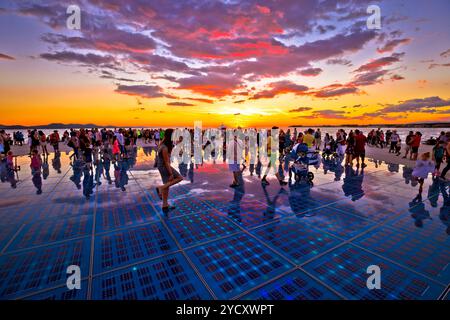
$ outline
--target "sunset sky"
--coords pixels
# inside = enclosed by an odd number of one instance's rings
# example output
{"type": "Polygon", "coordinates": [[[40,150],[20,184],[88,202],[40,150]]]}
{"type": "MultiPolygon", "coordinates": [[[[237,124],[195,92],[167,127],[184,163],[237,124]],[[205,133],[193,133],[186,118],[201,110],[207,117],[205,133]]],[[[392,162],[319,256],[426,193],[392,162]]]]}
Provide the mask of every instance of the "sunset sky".
{"type": "Polygon", "coordinates": [[[206,126],[217,126],[223,123],[228,126],[286,126],[296,124],[308,126],[341,124],[402,123],[450,120],[450,2],[446,0],[367,1],[363,0],[307,0],[233,1],[195,0],[152,1],[134,0],[8,1],[0,0],[0,124],[38,125],[56,122],[124,126],[192,126],[198,119],[206,126]],[[81,30],[69,30],[66,25],[67,7],[75,3],[81,8],[81,30]],[[367,29],[367,6],[374,3],[381,8],[381,30],[367,29]]]}

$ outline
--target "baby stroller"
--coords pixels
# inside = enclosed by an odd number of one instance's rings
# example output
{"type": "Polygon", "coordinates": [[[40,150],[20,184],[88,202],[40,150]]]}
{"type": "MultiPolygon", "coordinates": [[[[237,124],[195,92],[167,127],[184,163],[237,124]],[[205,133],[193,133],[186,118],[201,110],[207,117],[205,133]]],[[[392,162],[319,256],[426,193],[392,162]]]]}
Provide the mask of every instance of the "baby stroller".
{"type": "Polygon", "coordinates": [[[295,159],[293,163],[289,168],[289,180],[293,179],[292,178],[292,174],[294,174],[295,181],[298,182],[304,180],[311,184],[313,183],[314,175],[313,173],[309,171],[309,165],[314,165],[319,163],[319,153],[316,151],[310,151],[306,144],[299,144],[295,146],[291,152],[291,156],[295,159]]]}

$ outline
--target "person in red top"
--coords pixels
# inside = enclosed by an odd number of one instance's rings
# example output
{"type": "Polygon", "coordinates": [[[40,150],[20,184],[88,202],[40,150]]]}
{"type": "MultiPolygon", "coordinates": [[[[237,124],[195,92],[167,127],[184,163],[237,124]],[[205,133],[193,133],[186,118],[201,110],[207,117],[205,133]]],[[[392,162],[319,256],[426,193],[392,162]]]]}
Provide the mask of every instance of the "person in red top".
{"type": "Polygon", "coordinates": [[[417,160],[419,147],[420,146],[421,138],[422,134],[420,132],[416,132],[412,140],[411,147],[410,160],[417,160]]]}
{"type": "Polygon", "coordinates": [[[54,149],[55,153],[55,154],[59,152],[59,144],[60,138],[59,134],[57,130],[53,130],[55,131],[50,135],[50,142],[54,149]]]}
{"type": "Polygon", "coordinates": [[[360,131],[358,129],[356,130],[355,131],[355,138],[354,157],[356,158],[357,162],[357,167],[359,167],[359,162],[361,158],[361,163],[363,168],[366,167],[365,160],[365,147],[367,140],[366,136],[360,131]]]}

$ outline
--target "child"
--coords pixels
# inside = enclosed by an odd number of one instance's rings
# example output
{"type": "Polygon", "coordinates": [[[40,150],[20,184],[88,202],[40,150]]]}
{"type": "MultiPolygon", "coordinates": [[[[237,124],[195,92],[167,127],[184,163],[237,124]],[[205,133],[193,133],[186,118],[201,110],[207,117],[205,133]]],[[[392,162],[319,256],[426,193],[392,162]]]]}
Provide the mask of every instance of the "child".
{"type": "Polygon", "coordinates": [[[433,172],[435,168],[435,164],[430,160],[431,156],[430,152],[425,152],[427,153],[423,153],[420,157],[419,160],[416,161],[416,165],[412,173],[413,178],[417,179],[419,183],[419,193],[418,197],[421,197],[424,181],[428,176],[428,174],[433,172]]]}

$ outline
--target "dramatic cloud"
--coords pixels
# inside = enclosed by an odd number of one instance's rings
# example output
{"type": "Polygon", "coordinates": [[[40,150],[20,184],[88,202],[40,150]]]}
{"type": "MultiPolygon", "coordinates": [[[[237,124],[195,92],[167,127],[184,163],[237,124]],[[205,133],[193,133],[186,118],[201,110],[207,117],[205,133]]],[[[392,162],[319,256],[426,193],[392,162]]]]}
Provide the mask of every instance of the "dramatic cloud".
{"type": "Polygon", "coordinates": [[[158,55],[146,54],[132,54],[127,58],[128,62],[135,63],[137,67],[149,72],[159,72],[172,71],[182,73],[187,73],[196,75],[200,74],[198,72],[191,68],[185,63],[176,61],[172,59],[158,55]]]}
{"type": "Polygon", "coordinates": [[[450,57],[450,49],[449,49],[445,51],[441,53],[440,52],[440,56],[445,58],[450,57]]]}
{"type": "Polygon", "coordinates": [[[196,105],[188,103],[180,102],[171,102],[166,104],[168,105],[166,106],[194,106],[196,105]]]}
{"type": "Polygon", "coordinates": [[[389,105],[381,110],[380,111],[385,113],[416,112],[422,112],[428,109],[433,109],[446,107],[450,107],[450,99],[443,99],[437,96],[422,98],[406,100],[407,101],[402,101],[398,104],[389,105]]]}
{"type": "Polygon", "coordinates": [[[312,108],[310,107],[297,107],[299,108],[289,110],[289,112],[302,112],[312,110],[312,108]]]}
{"type": "Polygon", "coordinates": [[[115,61],[114,57],[110,56],[103,56],[95,54],[90,53],[86,54],[76,53],[77,52],[61,51],[63,52],[49,53],[45,53],[40,55],[41,58],[52,61],[63,62],[75,62],[90,65],[113,64],[115,61]]]}
{"type": "Polygon", "coordinates": [[[337,65],[352,66],[352,65],[351,61],[346,59],[340,58],[336,58],[332,59],[328,59],[326,63],[330,65],[337,65]]]}
{"type": "Polygon", "coordinates": [[[118,85],[118,86],[115,91],[119,93],[133,96],[137,96],[145,98],[172,97],[163,93],[163,88],[159,87],[160,86],[144,85],[118,85]]]}
{"type": "Polygon", "coordinates": [[[4,54],[0,53],[0,60],[15,60],[15,58],[11,56],[4,54]]]}
{"type": "Polygon", "coordinates": [[[386,70],[378,70],[376,71],[371,71],[357,75],[354,79],[349,85],[356,86],[367,86],[375,84],[381,82],[384,75],[386,75],[388,71],[386,70]]]}
{"type": "Polygon", "coordinates": [[[220,98],[221,97],[233,94],[233,91],[241,87],[241,82],[238,78],[218,73],[211,73],[205,76],[195,76],[178,80],[179,85],[178,89],[184,89],[207,96],[220,98]]]}
{"type": "Polygon", "coordinates": [[[274,82],[269,85],[270,89],[264,90],[256,94],[252,97],[250,99],[272,98],[276,96],[281,94],[292,93],[299,95],[304,94],[309,88],[305,86],[296,84],[292,82],[288,81],[280,81],[278,82],[274,82]]]}
{"type": "Polygon", "coordinates": [[[300,71],[299,73],[304,76],[317,76],[324,71],[320,68],[309,68],[301,70],[300,71]]]}
{"type": "Polygon", "coordinates": [[[294,117],[297,118],[304,118],[325,119],[346,119],[345,113],[344,111],[336,110],[332,110],[326,109],[328,110],[318,110],[314,111],[309,115],[305,115],[294,117]]]}
{"type": "Polygon", "coordinates": [[[212,104],[214,103],[214,100],[210,99],[198,98],[185,98],[185,100],[189,100],[194,101],[205,103],[212,104]]]}
{"type": "Polygon", "coordinates": [[[450,63],[441,64],[433,63],[431,64],[430,64],[428,68],[430,69],[438,67],[449,67],[450,65],[450,63]]]}
{"type": "Polygon", "coordinates": [[[110,79],[122,82],[139,82],[133,79],[120,77],[115,76],[113,73],[112,73],[108,71],[102,69],[100,77],[106,79],[110,79]]]}
{"type": "Polygon", "coordinates": [[[402,76],[397,74],[393,74],[395,75],[392,75],[390,79],[395,81],[399,80],[403,80],[406,79],[402,76]]]}
{"type": "Polygon", "coordinates": [[[394,53],[390,56],[384,57],[377,59],[374,60],[368,63],[361,66],[353,72],[358,72],[373,71],[400,61],[400,60],[404,55],[404,53],[394,53]]]}
{"type": "Polygon", "coordinates": [[[320,98],[327,98],[345,95],[348,94],[354,94],[359,93],[359,89],[356,87],[351,86],[335,85],[332,85],[321,88],[313,93],[314,96],[320,98]]]}
{"type": "Polygon", "coordinates": [[[391,40],[386,43],[380,48],[379,48],[376,50],[380,53],[392,52],[397,46],[411,42],[411,39],[409,38],[405,38],[403,39],[397,39],[391,40]]]}

